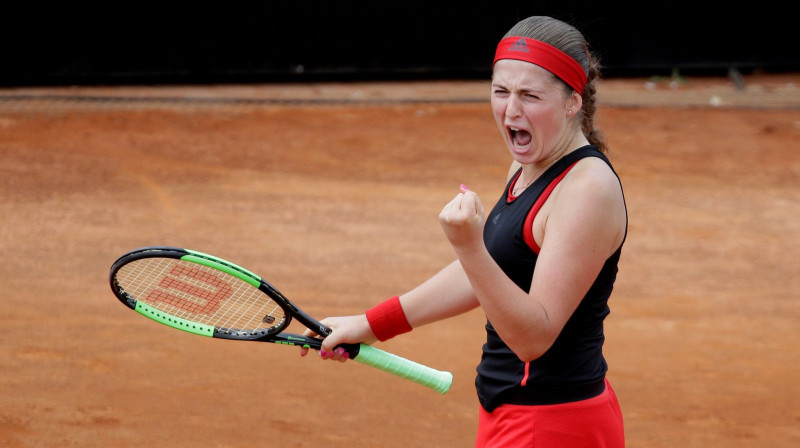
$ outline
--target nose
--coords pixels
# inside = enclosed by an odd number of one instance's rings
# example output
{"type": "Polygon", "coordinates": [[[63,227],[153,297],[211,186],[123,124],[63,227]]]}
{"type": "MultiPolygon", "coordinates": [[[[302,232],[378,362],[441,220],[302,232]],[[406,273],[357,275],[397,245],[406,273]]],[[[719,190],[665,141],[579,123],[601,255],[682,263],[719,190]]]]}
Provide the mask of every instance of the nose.
{"type": "Polygon", "coordinates": [[[506,107],[506,117],[516,118],[522,116],[522,111],[521,102],[518,95],[512,93],[508,97],[506,107]]]}

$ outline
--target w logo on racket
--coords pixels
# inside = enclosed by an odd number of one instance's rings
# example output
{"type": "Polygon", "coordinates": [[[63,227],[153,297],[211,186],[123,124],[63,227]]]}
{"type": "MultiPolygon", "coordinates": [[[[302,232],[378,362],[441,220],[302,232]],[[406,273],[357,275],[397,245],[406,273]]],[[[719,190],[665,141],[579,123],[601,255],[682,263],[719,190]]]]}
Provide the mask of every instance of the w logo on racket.
{"type": "Polygon", "coordinates": [[[177,265],[167,275],[163,277],[154,290],[143,301],[152,304],[158,302],[195,314],[211,314],[215,312],[222,302],[230,298],[233,293],[232,287],[212,271],[199,268],[177,265]]]}

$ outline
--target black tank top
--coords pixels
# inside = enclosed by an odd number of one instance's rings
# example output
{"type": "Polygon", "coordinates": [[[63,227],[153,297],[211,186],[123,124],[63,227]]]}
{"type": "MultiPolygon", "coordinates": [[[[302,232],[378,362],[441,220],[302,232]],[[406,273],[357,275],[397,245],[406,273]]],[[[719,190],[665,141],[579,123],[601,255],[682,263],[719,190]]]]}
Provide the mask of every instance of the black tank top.
{"type": "MultiPolygon", "coordinates": [[[[604,390],[604,380],[607,367],[602,351],[604,341],[603,322],[609,311],[607,303],[615,281],[621,246],[606,262],[597,278],[549,350],[539,358],[528,363],[523,363],[501,339],[488,320],[486,325],[487,339],[477,371],[476,386],[481,405],[490,412],[503,403],[529,405],[571,402],[596,396],[604,390]]],[[[509,193],[517,176],[510,180],[502,196],[488,216],[484,230],[484,241],[489,252],[501,268],[522,290],[529,292],[538,254],[526,243],[524,235],[525,220],[540,195],[557,177],[579,160],[588,157],[598,157],[612,167],[607,158],[593,146],[585,146],[566,155],[552,166],[518,197],[512,198],[509,193]]]]}

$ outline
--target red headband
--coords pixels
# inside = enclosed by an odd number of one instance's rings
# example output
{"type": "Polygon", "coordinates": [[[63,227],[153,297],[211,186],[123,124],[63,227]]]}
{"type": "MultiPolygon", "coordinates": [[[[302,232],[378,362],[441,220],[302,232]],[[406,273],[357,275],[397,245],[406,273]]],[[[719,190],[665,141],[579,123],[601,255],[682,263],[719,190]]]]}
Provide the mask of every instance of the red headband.
{"type": "Polygon", "coordinates": [[[524,37],[511,36],[501,40],[497,47],[495,59],[493,64],[502,59],[514,59],[529,62],[547,69],[579,93],[582,94],[587,80],[587,76],[582,67],[570,56],[558,49],[544,42],[524,37]]]}

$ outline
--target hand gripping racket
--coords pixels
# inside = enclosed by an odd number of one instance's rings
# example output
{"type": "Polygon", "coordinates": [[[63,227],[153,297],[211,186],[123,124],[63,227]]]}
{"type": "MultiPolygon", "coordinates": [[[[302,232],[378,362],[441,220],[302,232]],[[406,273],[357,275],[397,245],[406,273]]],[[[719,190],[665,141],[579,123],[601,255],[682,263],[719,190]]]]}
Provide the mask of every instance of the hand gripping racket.
{"type": "MultiPolygon", "coordinates": [[[[269,342],[320,350],[322,339],[282,332],[294,318],[319,335],[327,336],[331,330],[293,304],[274,287],[255,274],[232,263],[210,255],[186,249],[170,247],[144,247],[124,254],[112,265],[109,276],[110,285],[117,298],[131,309],[158,322],[177,329],[204,336],[233,340],[269,342]]],[[[448,392],[453,374],[428,367],[364,344],[343,344],[352,359],[431,388],[441,393],[448,392]]]]}

